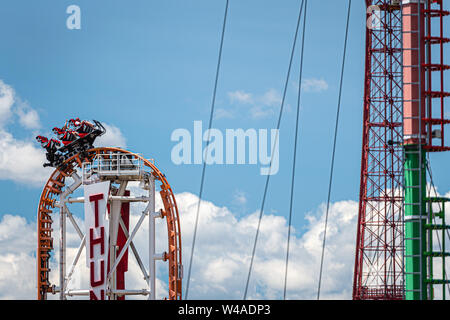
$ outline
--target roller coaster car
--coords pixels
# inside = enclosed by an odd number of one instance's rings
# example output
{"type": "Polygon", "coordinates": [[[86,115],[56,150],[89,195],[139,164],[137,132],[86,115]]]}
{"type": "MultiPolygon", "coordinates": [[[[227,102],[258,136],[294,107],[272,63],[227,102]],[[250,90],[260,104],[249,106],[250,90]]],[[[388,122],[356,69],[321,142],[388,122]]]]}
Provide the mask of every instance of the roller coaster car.
{"type": "Polygon", "coordinates": [[[79,135],[75,132],[71,132],[70,135],[75,135],[75,139],[65,140],[63,142],[64,146],[58,148],[50,149],[50,150],[46,148],[47,152],[47,160],[50,162],[44,164],[44,167],[53,167],[57,168],[66,160],[71,157],[77,154],[82,154],[93,147],[94,142],[96,138],[104,134],[106,130],[102,124],[98,121],[94,120],[94,124],[91,132],[84,135],[79,135]]]}
{"type": "Polygon", "coordinates": [[[55,161],[55,154],[57,150],[57,148],[62,144],[57,140],[53,139],[49,139],[45,137],[41,136],[37,136],[36,139],[47,152],[46,157],[49,162],[51,162],[55,161]]]}
{"type": "Polygon", "coordinates": [[[74,119],[70,119],[68,123],[68,127],[72,127],[74,130],[75,134],[82,138],[84,137],[90,133],[95,130],[95,125],[87,121],[82,121],[78,118],[74,119]]]}

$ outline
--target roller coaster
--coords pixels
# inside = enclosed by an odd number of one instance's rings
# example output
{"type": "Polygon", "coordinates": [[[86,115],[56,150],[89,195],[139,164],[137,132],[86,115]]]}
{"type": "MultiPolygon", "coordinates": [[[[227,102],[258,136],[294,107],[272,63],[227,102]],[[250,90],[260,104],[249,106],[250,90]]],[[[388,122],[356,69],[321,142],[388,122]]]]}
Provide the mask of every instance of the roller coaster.
{"type": "Polygon", "coordinates": [[[43,136],[37,136],[36,139],[47,152],[46,157],[49,162],[44,164],[44,167],[52,167],[56,168],[62,165],[64,161],[77,154],[85,152],[93,147],[93,144],[96,138],[104,134],[106,130],[102,124],[98,120],[93,120],[94,125],[87,121],[80,121],[79,118],[68,120],[62,129],[55,127],[53,131],[61,141],[54,139],[49,139],[43,136]],[[70,127],[74,127],[72,131],[70,127]],[[61,148],[61,142],[63,146],[61,148]]]}
{"type": "Polygon", "coordinates": [[[181,288],[183,273],[181,249],[181,236],[178,210],[174,194],[165,176],[155,165],[153,161],[126,150],[111,147],[99,148],[94,147],[95,139],[107,132],[99,120],[92,123],[72,119],[62,128],[53,128],[59,140],[40,136],[36,138],[46,150],[48,163],[43,166],[56,168],[43,188],[38,207],[37,286],[37,297],[41,300],[49,299],[53,295],[59,295],[59,299],[64,300],[74,297],[86,296],[93,300],[99,299],[122,300],[127,296],[146,296],[152,300],[156,299],[156,261],[168,262],[168,282],[166,299],[173,300],[181,299],[181,288]],[[90,285],[73,283],[75,268],[79,264],[83,251],[86,251],[87,264],[92,263],[92,254],[99,256],[97,267],[90,266],[90,285]],[[127,288],[125,281],[125,273],[133,271],[128,269],[128,251],[136,261],[142,276],[146,283],[146,288],[127,288]],[[167,232],[167,251],[160,253],[155,252],[156,219],[166,220],[167,232]],[[66,244],[67,234],[67,222],[71,223],[79,237],[80,241],[76,254],[72,257],[66,244]],[[89,219],[93,220],[92,201],[92,197],[98,197],[98,186],[107,186],[100,195],[104,198],[102,206],[104,213],[99,216],[103,224],[100,232],[98,227],[98,202],[95,203],[95,225],[89,225],[89,219]],[[78,224],[70,207],[78,203],[84,204],[85,212],[84,228],[78,224]],[[130,223],[130,205],[134,203],[144,204],[145,208],[141,213],[138,221],[133,227],[130,223]],[[144,249],[135,244],[135,235],[140,230],[148,235],[148,247],[144,249]],[[130,192],[131,182],[137,183],[146,196],[136,196],[130,192]],[[162,201],[162,209],[156,211],[156,186],[160,189],[159,193],[162,201]],[[75,197],[74,193],[79,189],[84,189],[84,197],[75,197]],[[144,220],[148,220],[148,230],[142,230],[144,220]],[[59,246],[54,245],[55,230],[58,238],[59,246]],[[72,258],[71,264],[67,264],[68,258],[72,258]],[[54,223],[55,218],[59,218],[59,223],[54,223]],[[147,267],[143,261],[148,261],[147,267]]]}

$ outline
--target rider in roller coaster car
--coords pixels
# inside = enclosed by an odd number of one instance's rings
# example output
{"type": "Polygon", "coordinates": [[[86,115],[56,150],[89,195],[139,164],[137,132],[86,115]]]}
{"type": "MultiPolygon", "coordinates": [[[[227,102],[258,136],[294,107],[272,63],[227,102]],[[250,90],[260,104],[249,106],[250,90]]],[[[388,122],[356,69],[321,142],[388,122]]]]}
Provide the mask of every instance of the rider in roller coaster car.
{"type": "Polygon", "coordinates": [[[82,121],[78,118],[74,119],[70,119],[69,121],[69,125],[74,128],[74,130],[78,135],[81,138],[85,137],[85,136],[94,131],[95,127],[94,125],[87,121],[86,120],[82,121]]]}
{"type": "Polygon", "coordinates": [[[57,148],[61,146],[61,144],[58,140],[52,139],[49,140],[48,138],[41,136],[37,136],[36,139],[47,152],[46,156],[48,161],[53,162],[55,159],[55,153],[57,150],[57,148]]]}
{"type": "Polygon", "coordinates": [[[65,130],[66,124],[64,127],[60,129],[61,128],[54,127],[52,131],[53,131],[58,138],[60,140],[61,140],[64,145],[65,146],[71,143],[77,139],[79,138],[77,132],[70,130],[65,130]]]}
{"type": "Polygon", "coordinates": [[[36,139],[47,152],[47,159],[50,163],[45,163],[44,166],[58,167],[63,164],[63,162],[76,153],[83,155],[87,150],[93,147],[93,144],[96,138],[104,134],[106,131],[102,124],[94,119],[95,125],[87,121],[81,121],[78,117],[65,122],[64,126],[62,128],[54,127],[52,131],[60,141],[53,139],[50,140],[43,136],[37,136],[36,139]]]}
{"type": "Polygon", "coordinates": [[[49,140],[48,138],[41,136],[37,136],[36,139],[41,145],[44,148],[48,151],[56,151],[57,149],[61,144],[58,140],[52,139],[49,140]]]}

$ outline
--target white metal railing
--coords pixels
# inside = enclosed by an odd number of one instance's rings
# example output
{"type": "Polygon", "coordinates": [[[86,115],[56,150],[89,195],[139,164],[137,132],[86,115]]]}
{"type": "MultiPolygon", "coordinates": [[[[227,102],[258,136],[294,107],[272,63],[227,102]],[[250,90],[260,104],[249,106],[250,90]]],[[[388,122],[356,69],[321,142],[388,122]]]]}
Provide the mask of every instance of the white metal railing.
{"type": "Polygon", "coordinates": [[[83,183],[91,183],[101,178],[99,177],[112,176],[121,176],[125,175],[130,176],[141,176],[144,172],[143,160],[130,154],[120,153],[107,153],[105,154],[97,154],[92,161],[83,163],[83,183]]]}

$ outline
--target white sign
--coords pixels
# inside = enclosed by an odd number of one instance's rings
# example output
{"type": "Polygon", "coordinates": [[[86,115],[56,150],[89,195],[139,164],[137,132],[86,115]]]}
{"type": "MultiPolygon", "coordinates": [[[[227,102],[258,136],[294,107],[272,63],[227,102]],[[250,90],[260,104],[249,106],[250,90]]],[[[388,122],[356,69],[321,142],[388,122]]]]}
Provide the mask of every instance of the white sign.
{"type": "Polygon", "coordinates": [[[84,186],[84,195],[86,238],[86,262],[87,266],[90,270],[90,300],[105,300],[105,296],[108,261],[108,233],[109,229],[106,221],[107,203],[110,187],[109,181],[84,186]]]}

